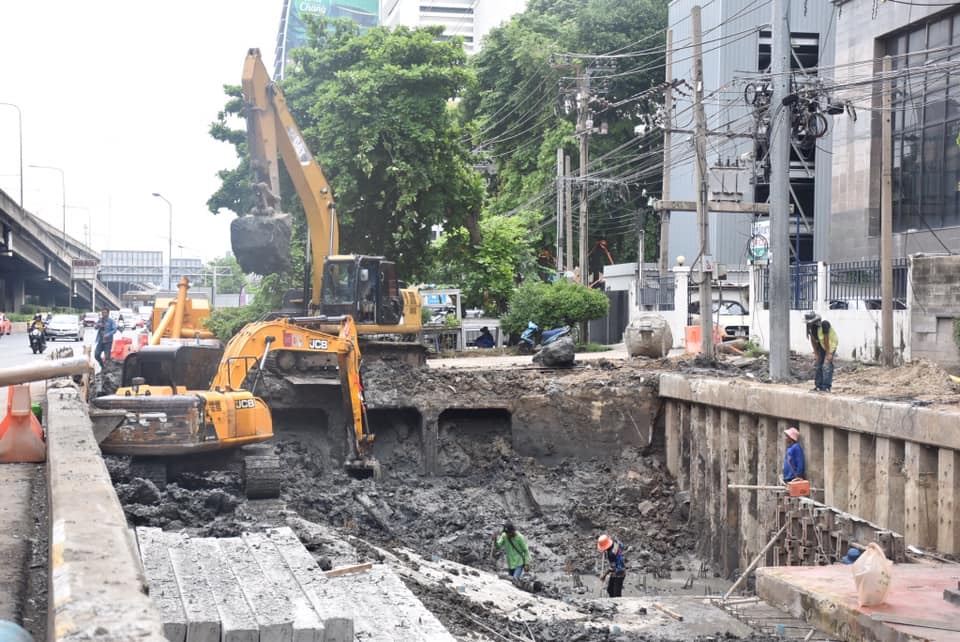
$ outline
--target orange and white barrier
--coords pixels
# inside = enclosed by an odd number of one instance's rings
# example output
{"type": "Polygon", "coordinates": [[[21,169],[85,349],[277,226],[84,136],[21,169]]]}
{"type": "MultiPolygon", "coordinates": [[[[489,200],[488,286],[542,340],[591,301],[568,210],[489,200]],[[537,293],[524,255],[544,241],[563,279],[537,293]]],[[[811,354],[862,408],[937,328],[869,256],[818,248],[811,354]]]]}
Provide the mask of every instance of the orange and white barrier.
{"type": "Polygon", "coordinates": [[[0,423],[0,463],[35,463],[44,462],[46,458],[46,447],[41,426],[32,411],[29,384],[10,385],[8,392],[6,415],[0,423]]]}

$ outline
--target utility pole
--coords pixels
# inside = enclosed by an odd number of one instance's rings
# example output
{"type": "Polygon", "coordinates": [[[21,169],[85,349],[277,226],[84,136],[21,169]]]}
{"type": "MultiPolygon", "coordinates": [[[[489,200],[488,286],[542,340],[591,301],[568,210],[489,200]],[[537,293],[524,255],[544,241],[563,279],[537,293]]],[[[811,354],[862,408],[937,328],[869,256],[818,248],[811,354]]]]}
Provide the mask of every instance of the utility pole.
{"type": "Polygon", "coordinates": [[[573,241],[574,237],[573,230],[571,168],[571,160],[568,154],[564,156],[564,208],[566,219],[565,223],[566,229],[565,236],[566,252],[565,250],[566,269],[572,272],[574,261],[573,241]]]}
{"type": "MultiPolygon", "coordinates": [[[[673,108],[672,85],[668,85],[665,92],[664,111],[664,141],[662,190],[661,199],[665,201],[671,200],[670,187],[671,150],[672,138],[672,112],[673,108]]],[[[665,276],[670,268],[669,249],[670,210],[665,210],[661,212],[660,227],[660,242],[659,271],[661,276],[665,276]]],[[[666,83],[672,83],[672,53],[673,35],[672,30],[667,30],[666,37],[666,83]]]]}
{"type": "Polygon", "coordinates": [[[892,136],[892,61],[890,56],[884,56],[883,63],[882,136],[881,237],[881,319],[882,341],[882,362],[885,367],[892,367],[894,363],[893,330],[893,268],[892,245],[892,153],[893,149],[892,136]]]}
{"type": "Polygon", "coordinates": [[[563,186],[565,182],[564,169],[564,157],[563,148],[557,147],[557,205],[556,210],[557,214],[556,229],[556,268],[558,273],[562,274],[564,269],[563,238],[563,233],[565,229],[564,203],[563,186]]]}
{"type": "Polygon", "coordinates": [[[784,106],[784,100],[789,93],[790,73],[791,42],[786,5],[787,0],[772,0],[772,96],[770,106],[770,228],[771,232],[770,245],[771,258],[768,278],[770,335],[769,373],[771,380],[783,380],[789,377],[790,324],[789,207],[790,106],[784,106]]]}
{"type": "Polygon", "coordinates": [[[579,142],[580,168],[580,193],[579,250],[580,280],[582,284],[589,285],[588,244],[588,236],[589,230],[588,221],[587,184],[586,179],[588,171],[589,135],[587,124],[588,118],[589,96],[590,87],[587,69],[582,66],[578,66],[578,123],[577,128],[580,138],[579,142]]]}
{"type": "Polygon", "coordinates": [[[691,21],[693,32],[693,73],[695,101],[695,141],[696,163],[695,181],[697,189],[696,205],[700,250],[700,272],[699,299],[701,338],[701,351],[705,359],[712,360],[714,356],[712,321],[712,260],[710,256],[709,225],[706,144],[706,118],[703,103],[703,70],[702,45],[701,7],[696,4],[691,11],[691,21]]]}

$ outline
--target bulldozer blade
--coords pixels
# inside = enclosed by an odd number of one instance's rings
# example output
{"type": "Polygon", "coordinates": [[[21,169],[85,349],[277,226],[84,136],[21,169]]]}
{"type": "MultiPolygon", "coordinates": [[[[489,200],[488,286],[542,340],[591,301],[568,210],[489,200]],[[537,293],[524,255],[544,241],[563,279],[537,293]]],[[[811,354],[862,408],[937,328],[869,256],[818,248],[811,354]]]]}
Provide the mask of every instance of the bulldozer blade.
{"type": "Polygon", "coordinates": [[[283,271],[289,266],[291,231],[292,224],[290,215],[282,213],[268,216],[248,215],[235,218],[231,223],[231,243],[234,254],[243,271],[264,275],[283,271]]]}

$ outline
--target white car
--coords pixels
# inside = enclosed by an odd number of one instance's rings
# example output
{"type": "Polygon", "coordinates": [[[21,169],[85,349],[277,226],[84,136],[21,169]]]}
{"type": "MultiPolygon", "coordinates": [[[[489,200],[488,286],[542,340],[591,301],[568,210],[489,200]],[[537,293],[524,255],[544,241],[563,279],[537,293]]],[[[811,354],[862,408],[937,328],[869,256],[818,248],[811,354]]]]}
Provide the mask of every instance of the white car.
{"type": "Polygon", "coordinates": [[[76,315],[64,314],[57,314],[52,317],[51,321],[47,324],[45,332],[48,339],[52,341],[59,339],[70,339],[74,341],[82,341],[82,331],[78,317],[76,315]]]}
{"type": "MultiPolygon", "coordinates": [[[[749,337],[750,323],[749,314],[742,304],[736,301],[725,301],[713,301],[713,311],[712,320],[714,325],[722,328],[725,337],[749,337]]],[[[700,324],[699,307],[699,302],[692,302],[690,308],[692,325],[700,324]]]]}

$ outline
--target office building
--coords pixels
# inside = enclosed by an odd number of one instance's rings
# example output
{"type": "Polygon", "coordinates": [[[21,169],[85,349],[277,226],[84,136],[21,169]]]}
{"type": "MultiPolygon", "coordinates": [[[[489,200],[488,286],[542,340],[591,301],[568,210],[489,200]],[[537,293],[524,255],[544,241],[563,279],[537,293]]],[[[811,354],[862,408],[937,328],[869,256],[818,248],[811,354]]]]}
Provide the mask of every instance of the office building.
{"type": "Polygon", "coordinates": [[[500,25],[511,18],[515,14],[523,11],[526,5],[526,0],[379,0],[381,24],[391,27],[404,26],[413,28],[434,25],[438,25],[444,27],[443,38],[447,39],[458,36],[463,38],[466,53],[475,53],[482,48],[482,40],[490,30],[500,25]]]}

